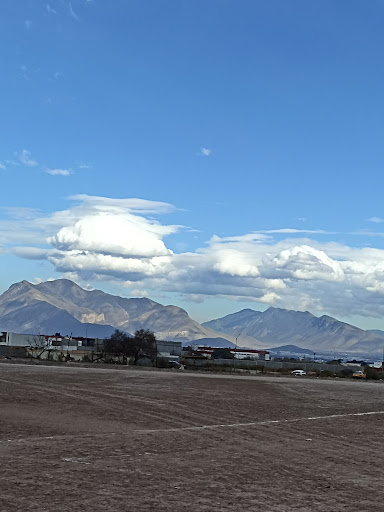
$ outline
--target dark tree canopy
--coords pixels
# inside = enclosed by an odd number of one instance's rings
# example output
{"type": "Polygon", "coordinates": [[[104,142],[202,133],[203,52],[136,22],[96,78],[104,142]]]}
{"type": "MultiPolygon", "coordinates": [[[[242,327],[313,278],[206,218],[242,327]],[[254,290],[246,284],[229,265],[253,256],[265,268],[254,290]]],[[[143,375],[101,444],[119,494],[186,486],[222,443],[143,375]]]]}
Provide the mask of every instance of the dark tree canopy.
{"type": "Polygon", "coordinates": [[[153,332],[147,329],[146,330],[142,329],[136,331],[133,338],[122,331],[116,329],[114,333],[109,338],[104,341],[104,349],[106,353],[116,355],[114,356],[122,357],[124,362],[128,359],[131,358],[136,365],[140,358],[148,358],[153,361],[154,361],[157,355],[157,349],[156,338],[153,332]]]}
{"type": "Polygon", "coordinates": [[[233,359],[234,357],[229,348],[215,348],[212,353],[212,358],[215,359],[233,359]]]}
{"type": "Polygon", "coordinates": [[[106,353],[115,355],[119,357],[123,357],[124,362],[126,358],[130,357],[130,343],[131,339],[129,335],[122,331],[116,329],[114,333],[109,338],[104,341],[104,349],[106,353]]]}
{"type": "Polygon", "coordinates": [[[142,357],[146,357],[153,361],[154,361],[157,355],[157,347],[156,338],[153,332],[147,329],[140,329],[135,332],[133,340],[134,340],[135,354],[133,354],[134,364],[136,364],[138,359],[142,357]]]}

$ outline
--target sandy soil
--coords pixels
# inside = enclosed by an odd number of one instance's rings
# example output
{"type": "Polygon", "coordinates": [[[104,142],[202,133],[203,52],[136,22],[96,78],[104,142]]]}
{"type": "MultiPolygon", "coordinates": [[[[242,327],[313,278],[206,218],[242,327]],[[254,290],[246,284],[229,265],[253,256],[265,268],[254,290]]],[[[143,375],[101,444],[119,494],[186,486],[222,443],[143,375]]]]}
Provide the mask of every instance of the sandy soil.
{"type": "Polygon", "coordinates": [[[384,383],[313,379],[307,378],[216,376],[191,374],[179,371],[145,371],[128,368],[121,370],[92,368],[18,365],[2,363],[0,367],[0,506],[1,512],[28,511],[70,512],[85,511],[318,511],[383,510],[384,492],[383,438],[384,434],[384,383]]]}

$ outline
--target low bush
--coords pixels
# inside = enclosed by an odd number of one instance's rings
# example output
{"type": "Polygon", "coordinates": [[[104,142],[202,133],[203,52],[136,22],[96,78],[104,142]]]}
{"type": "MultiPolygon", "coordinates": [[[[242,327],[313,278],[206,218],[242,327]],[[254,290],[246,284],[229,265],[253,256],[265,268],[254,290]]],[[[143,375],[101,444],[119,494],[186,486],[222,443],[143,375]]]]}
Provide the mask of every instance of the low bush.
{"type": "Polygon", "coordinates": [[[158,357],[157,360],[157,368],[170,368],[170,365],[168,360],[164,357],[158,357]]]}
{"type": "Polygon", "coordinates": [[[334,377],[338,375],[336,373],[329,370],[321,370],[319,374],[320,377],[334,377]]]}
{"type": "Polygon", "coordinates": [[[366,378],[370,380],[383,380],[384,378],[384,373],[383,371],[379,371],[367,365],[364,369],[364,373],[366,374],[366,378]]]}
{"type": "Polygon", "coordinates": [[[340,377],[347,378],[351,378],[353,374],[354,370],[353,370],[350,368],[345,368],[339,373],[340,377]]]}

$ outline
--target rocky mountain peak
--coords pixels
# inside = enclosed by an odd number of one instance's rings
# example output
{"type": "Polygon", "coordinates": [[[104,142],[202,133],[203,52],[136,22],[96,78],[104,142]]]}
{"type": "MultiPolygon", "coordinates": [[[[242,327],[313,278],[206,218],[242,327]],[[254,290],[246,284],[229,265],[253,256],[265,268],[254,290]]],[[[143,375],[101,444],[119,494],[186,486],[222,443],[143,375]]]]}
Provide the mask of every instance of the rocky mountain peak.
{"type": "MultiPolygon", "coordinates": [[[[86,324],[88,333],[92,332],[93,337],[103,337],[111,335],[115,328],[132,333],[141,328],[147,328],[161,335],[167,335],[167,339],[185,339],[191,341],[202,338],[221,336],[211,329],[205,328],[190,318],[186,311],[176,306],[164,306],[148,298],[126,298],[109,294],[99,290],[87,291],[68,279],[60,279],[33,285],[26,281],[11,286],[9,290],[0,296],[0,330],[32,334],[37,333],[72,332],[73,336],[83,336],[86,324]]],[[[232,337],[228,336],[230,342],[232,337]]]]}

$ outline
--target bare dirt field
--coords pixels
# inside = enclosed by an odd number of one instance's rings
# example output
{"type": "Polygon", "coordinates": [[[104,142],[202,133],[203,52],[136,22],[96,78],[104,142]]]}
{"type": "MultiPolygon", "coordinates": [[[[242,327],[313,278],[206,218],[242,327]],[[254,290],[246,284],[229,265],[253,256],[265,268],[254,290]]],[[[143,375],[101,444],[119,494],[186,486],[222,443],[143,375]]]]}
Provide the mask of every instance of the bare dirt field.
{"type": "Polygon", "coordinates": [[[33,366],[2,363],[0,369],[0,506],[1,512],[28,511],[92,512],[129,511],[363,511],[384,509],[384,383],[285,377],[251,377],[193,374],[180,371],[149,371],[127,368],[121,369],[83,368],[76,366],[33,366]]]}

